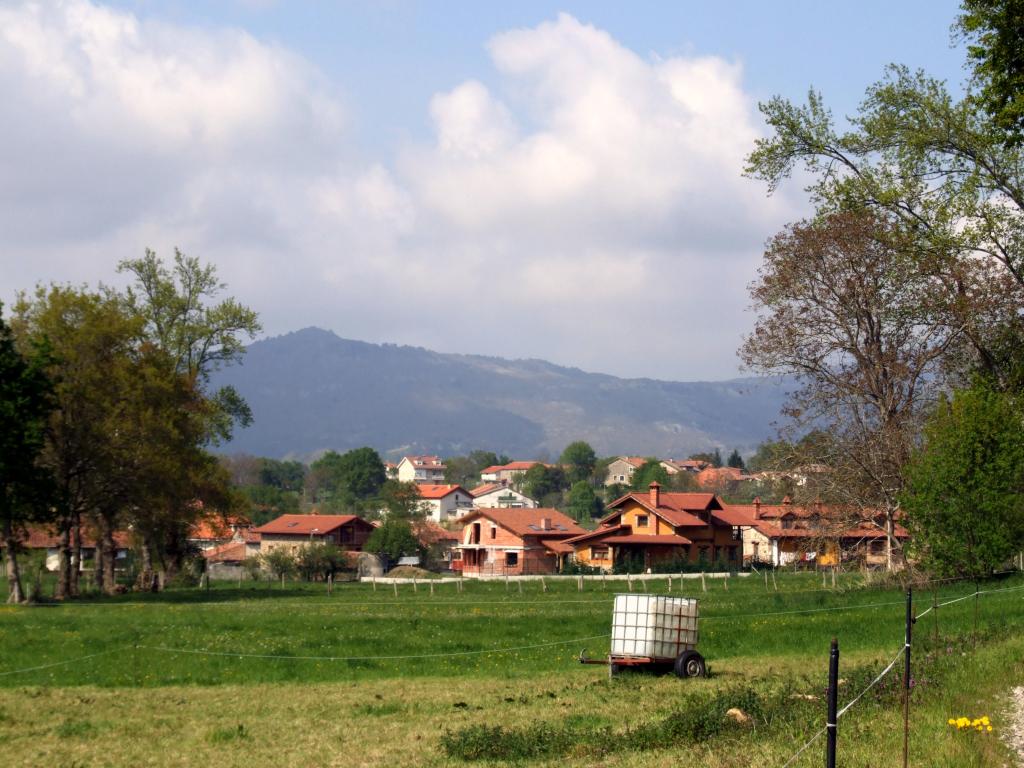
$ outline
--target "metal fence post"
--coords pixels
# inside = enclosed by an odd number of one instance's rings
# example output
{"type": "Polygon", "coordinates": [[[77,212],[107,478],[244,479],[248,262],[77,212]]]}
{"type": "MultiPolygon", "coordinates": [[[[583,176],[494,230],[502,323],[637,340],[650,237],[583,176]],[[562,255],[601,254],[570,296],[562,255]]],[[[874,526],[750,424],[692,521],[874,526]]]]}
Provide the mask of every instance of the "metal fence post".
{"type": "Polygon", "coordinates": [[[837,723],[838,670],[839,662],[839,650],[837,638],[833,638],[831,642],[829,665],[829,674],[827,694],[826,747],[826,768],[836,768],[837,723]]]}
{"type": "Polygon", "coordinates": [[[904,650],[905,662],[903,680],[903,705],[904,724],[903,747],[903,768],[907,768],[908,763],[909,735],[909,712],[911,677],[911,652],[912,630],[914,621],[912,599],[912,587],[908,587],[906,597],[905,649],[904,650]]]}

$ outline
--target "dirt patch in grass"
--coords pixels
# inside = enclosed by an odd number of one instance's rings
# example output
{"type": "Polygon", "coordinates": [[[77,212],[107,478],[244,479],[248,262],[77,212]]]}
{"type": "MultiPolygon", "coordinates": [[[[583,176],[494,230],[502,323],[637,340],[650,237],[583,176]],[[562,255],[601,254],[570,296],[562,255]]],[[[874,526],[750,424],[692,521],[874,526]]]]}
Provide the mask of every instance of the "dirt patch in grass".
{"type": "Polygon", "coordinates": [[[410,579],[415,577],[417,579],[437,579],[442,577],[438,574],[416,566],[399,566],[392,569],[387,573],[387,577],[392,578],[405,578],[410,579]]]}

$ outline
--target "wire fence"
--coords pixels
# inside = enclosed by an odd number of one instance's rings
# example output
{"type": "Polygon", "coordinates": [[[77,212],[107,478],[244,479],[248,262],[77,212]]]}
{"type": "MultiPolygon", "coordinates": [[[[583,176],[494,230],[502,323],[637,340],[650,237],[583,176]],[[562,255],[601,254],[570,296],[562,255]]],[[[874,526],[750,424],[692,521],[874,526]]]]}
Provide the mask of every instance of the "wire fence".
{"type": "MultiPolygon", "coordinates": [[[[837,727],[839,719],[855,706],[865,695],[895,669],[901,658],[905,658],[903,702],[905,716],[904,767],[906,763],[906,737],[909,731],[909,722],[907,718],[910,696],[910,653],[912,646],[912,627],[917,621],[940,608],[959,603],[972,598],[979,599],[986,596],[1017,592],[1024,589],[1024,585],[1013,587],[981,590],[977,588],[974,592],[940,602],[934,601],[931,606],[917,614],[913,614],[911,608],[911,592],[908,591],[906,604],[908,609],[905,642],[889,664],[887,664],[869,684],[836,713],[835,720],[815,732],[782,764],[780,768],[789,768],[819,739],[828,732],[829,727],[837,727]]],[[[833,754],[831,763],[826,759],[826,764],[835,764],[833,754]]],[[[830,691],[830,695],[834,695],[834,691],[830,691]]]]}

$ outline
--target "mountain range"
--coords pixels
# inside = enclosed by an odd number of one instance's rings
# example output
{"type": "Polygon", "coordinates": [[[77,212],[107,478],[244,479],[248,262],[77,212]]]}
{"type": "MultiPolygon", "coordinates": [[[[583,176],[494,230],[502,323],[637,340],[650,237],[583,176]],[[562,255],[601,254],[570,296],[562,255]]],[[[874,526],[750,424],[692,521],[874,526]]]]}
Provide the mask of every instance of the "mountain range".
{"type": "Polygon", "coordinates": [[[213,385],[233,385],[250,404],[255,420],[219,450],[229,453],[242,452],[271,457],[309,459],[329,449],[343,451],[368,444],[390,459],[408,454],[460,455],[479,448],[518,458],[555,458],[569,442],[587,440],[599,455],[627,454],[682,458],[696,451],[737,448],[746,454],[774,433],[790,381],[765,378],[742,378],[716,382],[680,382],[621,378],[564,367],[536,359],[510,360],[497,357],[440,353],[414,347],[346,340],[331,332],[313,327],[251,343],[241,363],[217,373],[213,385]]]}

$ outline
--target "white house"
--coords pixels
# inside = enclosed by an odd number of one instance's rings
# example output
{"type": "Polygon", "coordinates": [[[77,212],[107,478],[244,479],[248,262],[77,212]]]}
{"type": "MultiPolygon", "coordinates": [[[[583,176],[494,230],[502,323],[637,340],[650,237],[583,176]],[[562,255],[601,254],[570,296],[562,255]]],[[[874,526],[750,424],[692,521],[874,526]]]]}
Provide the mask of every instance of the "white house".
{"type": "Polygon", "coordinates": [[[473,500],[472,504],[476,508],[537,508],[537,502],[524,494],[513,489],[504,483],[486,483],[470,490],[473,500]]]}
{"type": "Polygon", "coordinates": [[[396,476],[398,480],[404,482],[427,483],[435,484],[444,482],[446,466],[441,458],[436,456],[404,456],[397,465],[396,476]]]}
{"type": "Polygon", "coordinates": [[[470,492],[458,485],[442,484],[419,484],[418,489],[422,500],[420,506],[426,516],[437,522],[442,522],[459,518],[473,510],[473,497],[470,492]]]}

